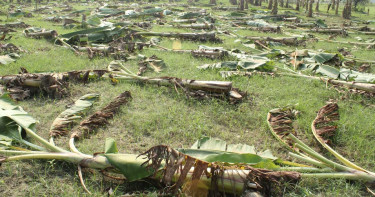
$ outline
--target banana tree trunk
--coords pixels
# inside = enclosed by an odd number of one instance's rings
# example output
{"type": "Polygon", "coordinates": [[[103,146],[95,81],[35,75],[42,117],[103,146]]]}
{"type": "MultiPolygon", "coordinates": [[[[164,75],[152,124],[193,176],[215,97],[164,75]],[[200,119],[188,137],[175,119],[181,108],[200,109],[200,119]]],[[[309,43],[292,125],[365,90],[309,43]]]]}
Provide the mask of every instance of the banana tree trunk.
{"type": "Polygon", "coordinates": [[[188,28],[202,30],[210,30],[214,28],[214,25],[213,24],[209,24],[202,23],[200,24],[181,25],[177,25],[178,28],[188,28]]]}
{"type": "Polygon", "coordinates": [[[298,41],[297,37],[280,37],[276,38],[270,37],[247,37],[245,38],[254,41],[258,40],[262,41],[266,41],[277,42],[281,43],[285,45],[292,46],[297,46],[299,42],[298,41]]]}
{"type": "Polygon", "coordinates": [[[51,31],[37,32],[30,33],[26,33],[24,34],[28,37],[43,37],[47,39],[56,38],[58,34],[57,31],[53,30],[49,30],[51,31]]]}
{"type": "Polygon", "coordinates": [[[135,35],[147,36],[151,36],[170,37],[183,39],[190,40],[205,41],[220,42],[220,41],[219,37],[218,39],[215,32],[201,33],[172,33],[148,32],[136,32],[135,35]]]}

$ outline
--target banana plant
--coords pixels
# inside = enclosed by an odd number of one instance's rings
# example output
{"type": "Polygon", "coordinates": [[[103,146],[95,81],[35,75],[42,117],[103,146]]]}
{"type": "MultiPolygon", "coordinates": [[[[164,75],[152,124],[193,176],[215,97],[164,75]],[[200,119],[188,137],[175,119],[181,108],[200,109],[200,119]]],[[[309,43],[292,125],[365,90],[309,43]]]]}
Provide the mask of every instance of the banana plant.
{"type": "Polygon", "coordinates": [[[324,157],[310,148],[291,134],[286,135],[297,149],[305,154],[290,154],[310,165],[305,165],[281,160],[273,156],[269,151],[257,152],[253,146],[241,144],[227,144],[224,140],[206,137],[200,139],[189,148],[174,149],[165,145],[158,145],[141,154],[127,154],[119,153],[114,139],[106,139],[104,153],[91,155],[82,153],[74,146],[74,139],[83,135],[77,134],[91,131],[104,124],[98,124],[106,117],[112,117],[114,112],[120,107],[119,103],[127,103],[131,94],[127,92],[122,94],[103,109],[81,122],[80,126],[73,133],[69,142],[70,150],[63,149],[39,136],[35,128],[37,121],[20,107],[15,105],[10,99],[8,95],[3,95],[0,100],[1,151],[1,163],[30,159],[53,159],[66,161],[77,165],[81,182],[83,183],[81,168],[88,168],[100,170],[105,172],[118,173],[124,175],[127,181],[134,181],[146,178],[160,179],[167,187],[171,193],[183,192],[187,195],[194,195],[203,190],[207,191],[240,194],[247,190],[256,191],[268,196],[275,192],[274,186],[286,182],[294,183],[305,177],[330,178],[343,178],[362,181],[375,184],[375,175],[368,171],[361,171],[332,161],[324,157]]]}

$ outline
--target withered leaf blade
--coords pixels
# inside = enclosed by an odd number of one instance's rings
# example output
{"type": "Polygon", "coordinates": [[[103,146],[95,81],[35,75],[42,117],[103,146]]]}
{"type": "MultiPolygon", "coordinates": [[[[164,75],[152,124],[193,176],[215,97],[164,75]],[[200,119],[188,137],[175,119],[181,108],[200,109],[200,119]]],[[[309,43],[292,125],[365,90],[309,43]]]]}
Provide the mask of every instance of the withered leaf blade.
{"type": "Polygon", "coordinates": [[[279,141],[291,150],[298,153],[300,151],[295,147],[294,146],[294,142],[289,139],[288,136],[290,134],[297,136],[297,133],[294,128],[293,123],[295,119],[298,112],[298,111],[294,110],[291,108],[277,108],[268,112],[267,118],[267,122],[270,128],[271,132],[276,138],[279,141]]]}
{"type": "Polygon", "coordinates": [[[81,119],[84,114],[93,104],[99,97],[99,95],[97,94],[87,94],[77,100],[74,104],[64,111],[58,115],[58,116],[53,122],[50,129],[50,136],[58,136],[65,135],[69,132],[69,128],[73,125],[74,121],[78,119],[81,119]]]}
{"type": "Polygon", "coordinates": [[[330,138],[336,134],[337,127],[336,122],[339,118],[338,107],[337,103],[329,103],[321,108],[318,113],[317,116],[313,122],[315,129],[316,134],[327,144],[330,144],[331,142],[330,138]]]}
{"type": "Polygon", "coordinates": [[[131,99],[131,95],[129,91],[125,91],[118,96],[110,103],[106,106],[89,117],[81,122],[79,127],[74,131],[71,137],[78,138],[82,136],[86,136],[87,135],[98,128],[108,124],[108,120],[112,118],[118,111],[121,106],[125,104],[131,99]]]}

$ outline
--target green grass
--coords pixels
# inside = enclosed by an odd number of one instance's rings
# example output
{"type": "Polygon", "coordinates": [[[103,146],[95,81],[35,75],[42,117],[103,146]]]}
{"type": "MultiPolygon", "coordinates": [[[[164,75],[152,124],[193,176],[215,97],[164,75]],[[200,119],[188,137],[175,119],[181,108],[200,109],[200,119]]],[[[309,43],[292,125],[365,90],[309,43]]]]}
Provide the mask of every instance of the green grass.
{"type": "MultiPolygon", "coordinates": [[[[255,76],[250,78],[244,77],[231,78],[235,87],[248,92],[249,98],[242,103],[235,106],[216,99],[201,101],[186,98],[182,93],[178,94],[174,89],[152,85],[142,85],[131,82],[122,82],[114,86],[105,80],[90,83],[86,85],[71,83],[69,96],[60,100],[54,100],[40,96],[18,103],[40,122],[37,126],[38,134],[46,138],[52,121],[66,106],[86,93],[100,93],[101,99],[90,112],[95,111],[109,103],[112,99],[125,90],[131,91],[133,99],[108,125],[89,138],[78,142],[77,147],[84,153],[103,152],[105,138],[112,137],[116,139],[121,153],[140,153],[155,145],[164,144],[174,147],[189,147],[196,140],[203,135],[221,138],[229,143],[244,143],[255,146],[260,150],[271,149],[276,156],[288,159],[287,152],[273,137],[267,127],[266,118],[267,112],[271,109],[288,105],[296,105],[296,109],[302,112],[297,121],[300,129],[299,134],[306,143],[321,151],[322,149],[312,136],[310,126],[318,110],[330,99],[337,100],[340,107],[340,116],[339,127],[334,146],[340,153],[364,168],[375,171],[375,158],[374,133],[375,129],[374,98],[342,94],[321,82],[289,77],[267,77],[255,76]]],[[[53,161],[49,162],[36,160],[32,161],[5,163],[0,170],[0,193],[4,196],[83,196],[87,195],[80,185],[75,166],[63,162],[53,161]]],[[[77,56],[67,49],[58,47],[49,41],[25,38],[20,28],[10,41],[26,51],[15,63],[0,66],[0,75],[16,74],[21,66],[26,68],[29,72],[55,72],[86,69],[104,69],[112,59],[108,58],[89,60],[86,55],[77,56]]],[[[146,76],[171,76],[190,79],[211,80],[223,80],[217,71],[200,71],[196,67],[202,64],[215,62],[219,60],[197,59],[188,54],[172,53],[146,49],[140,53],[148,56],[155,55],[164,60],[167,66],[160,75],[147,71],[146,76]]],[[[342,180],[326,180],[304,179],[299,184],[285,188],[284,196],[366,196],[365,187],[361,183],[342,180]]],[[[106,196],[105,189],[111,186],[115,191],[115,195],[121,195],[133,191],[153,190],[152,186],[146,182],[128,183],[119,184],[110,182],[97,173],[85,172],[84,177],[89,190],[96,196],[106,196]]],[[[43,17],[48,15],[37,14],[35,18],[22,18],[18,19],[34,26],[57,30],[60,34],[75,31],[64,29],[57,24],[43,21],[43,17]]],[[[323,49],[335,52],[340,48],[345,47],[352,49],[351,45],[319,42],[307,44],[306,49],[323,49]]],[[[251,50],[238,43],[233,42],[237,39],[220,35],[224,40],[223,44],[204,43],[210,46],[222,46],[227,49],[236,48],[251,52],[251,50]]],[[[374,50],[364,50],[359,48],[352,50],[352,54],[360,59],[375,60],[374,50]]],[[[237,33],[244,36],[285,36],[285,31],[282,35],[268,34],[240,29],[237,33]]],[[[161,32],[165,31],[190,32],[192,30],[155,26],[151,30],[161,32]]],[[[371,6],[369,16],[353,12],[356,19],[375,19],[375,7],[371,6]]],[[[341,18],[332,15],[330,10],[331,17],[322,17],[328,24],[344,22],[341,18]]],[[[182,41],[182,49],[196,49],[201,43],[182,41]]],[[[370,36],[352,34],[347,38],[337,38],[343,41],[354,41],[357,36],[364,38],[374,38],[370,36]]],[[[160,44],[171,49],[173,41],[164,38],[160,44]]],[[[67,138],[64,137],[55,141],[59,145],[67,148],[67,138]]],[[[135,61],[125,63],[131,70],[136,71],[138,67],[135,61]]],[[[293,51],[296,47],[281,47],[285,50],[293,51]]],[[[215,11],[214,15],[223,15],[229,13],[215,11]]],[[[300,31],[285,30],[299,35],[300,31]]],[[[321,10],[325,10],[325,4],[321,4],[321,10]]],[[[6,20],[6,16],[0,16],[0,20],[6,20]]],[[[279,8],[280,13],[286,10],[279,8]]],[[[321,37],[329,36],[315,34],[321,37]]],[[[301,11],[302,18],[306,19],[301,11]]]]}

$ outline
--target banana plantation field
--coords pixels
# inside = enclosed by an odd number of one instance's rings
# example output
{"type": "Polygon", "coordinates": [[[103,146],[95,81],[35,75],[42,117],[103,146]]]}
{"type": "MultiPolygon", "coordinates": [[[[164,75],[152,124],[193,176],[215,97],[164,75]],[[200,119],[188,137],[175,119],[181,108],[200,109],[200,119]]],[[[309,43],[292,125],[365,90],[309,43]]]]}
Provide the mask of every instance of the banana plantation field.
{"type": "Polygon", "coordinates": [[[375,5],[365,0],[229,0],[93,1],[25,1],[1,0],[0,8],[0,196],[341,196],[374,196],[375,188],[375,5]]]}

